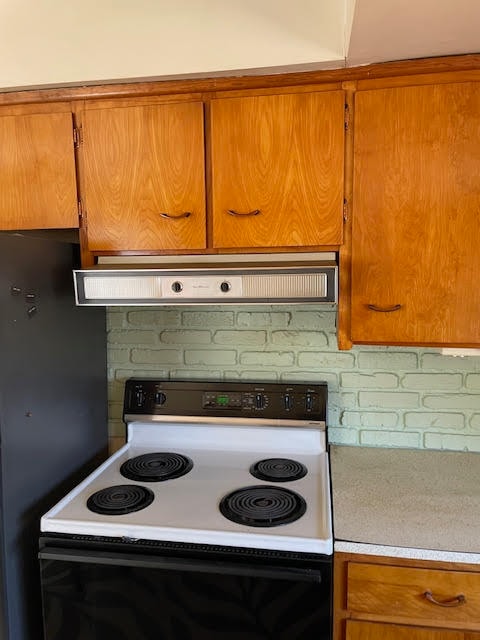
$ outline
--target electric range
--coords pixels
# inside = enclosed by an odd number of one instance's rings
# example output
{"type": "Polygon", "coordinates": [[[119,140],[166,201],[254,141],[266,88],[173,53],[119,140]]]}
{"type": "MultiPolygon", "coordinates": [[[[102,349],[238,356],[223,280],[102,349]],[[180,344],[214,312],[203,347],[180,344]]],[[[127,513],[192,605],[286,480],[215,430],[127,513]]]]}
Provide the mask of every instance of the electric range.
{"type": "Polygon", "coordinates": [[[41,531],[50,532],[239,546],[331,554],[332,547],[330,485],[325,423],[327,391],[326,385],[174,382],[130,379],[126,385],[124,413],[128,429],[128,442],[41,519],[41,531]]]}
{"type": "Polygon", "coordinates": [[[275,637],[293,640],[309,637],[329,639],[331,631],[332,524],[326,419],[327,384],[175,381],[131,378],[125,384],[124,417],[127,428],[127,443],[41,518],[40,556],[46,640],[120,639],[130,637],[142,640],[189,638],[214,640],[228,638],[243,619],[244,630],[230,637],[244,640],[275,637]],[[207,605],[196,601],[206,589],[214,593],[215,610],[209,618],[202,613],[207,605]],[[139,631],[147,597],[157,604],[148,613],[145,633],[139,631]],[[120,598],[125,609],[106,621],[115,598],[120,598]],[[287,620],[281,621],[287,595],[295,605],[287,620]],[[82,619],[85,629],[72,636],[71,618],[82,619]],[[260,616],[258,609],[260,593],[269,605],[260,616]],[[178,606],[182,610],[176,618],[171,612],[178,606]],[[177,630],[178,625],[188,628],[184,635],[177,630]]]}

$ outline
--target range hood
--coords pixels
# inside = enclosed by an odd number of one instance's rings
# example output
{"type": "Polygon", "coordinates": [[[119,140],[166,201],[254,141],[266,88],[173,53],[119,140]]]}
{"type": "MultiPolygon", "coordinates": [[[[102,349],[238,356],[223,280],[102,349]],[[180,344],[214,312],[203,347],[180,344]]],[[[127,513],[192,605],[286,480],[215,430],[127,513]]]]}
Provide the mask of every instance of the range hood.
{"type": "Polygon", "coordinates": [[[100,259],[99,264],[91,268],[74,270],[75,295],[77,304],[83,306],[137,306],[211,304],[320,303],[337,303],[338,277],[335,253],[317,253],[313,254],[282,254],[161,257],[157,256],[133,257],[129,263],[125,257],[105,257],[100,259]]]}

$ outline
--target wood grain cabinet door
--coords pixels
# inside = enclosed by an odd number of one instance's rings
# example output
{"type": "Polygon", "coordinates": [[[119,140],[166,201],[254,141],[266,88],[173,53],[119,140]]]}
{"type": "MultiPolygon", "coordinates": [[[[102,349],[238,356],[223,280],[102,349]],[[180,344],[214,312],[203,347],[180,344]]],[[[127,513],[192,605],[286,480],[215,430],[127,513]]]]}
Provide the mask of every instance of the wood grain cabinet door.
{"type": "Polygon", "coordinates": [[[348,620],[346,624],[346,640],[480,640],[480,634],[473,632],[467,632],[452,630],[432,629],[409,626],[387,624],[348,620]]]}
{"type": "Polygon", "coordinates": [[[179,103],[86,110],[82,118],[83,137],[82,152],[84,204],[86,210],[88,246],[89,251],[151,251],[193,249],[201,249],[206,247],[206,220],[204,164],[203,104],[199,102],[179,103]]]}
{"type": "Polygon", "coordinates": [[[214,99],[211,104],[213,217],[213,244],[214,248],[303,247],[322,245],[339,245],[342,241],[343,173],[344,141],[344,95],[342,91],[321,92],[214,99]]]}
{"type": "Polygon", "coordinates": [[[354,177],[352,245],[352,340],[356,343],[471,346],[480,344],[480,124],[480,83],[466,82],[452,84],[404,87],[359,91],[355,98],[354,177]]]}
{"type": "Polygon", "coordinates": [[[0,229],[4,230],[74,228],[79,226],[73,136],[72,113],[46,113],[19,115],[4,115],[0,110],[0,229]]]}
{"type": "Polygon", "coordinates": [[[399,566],[390,566],[361,562],[350,562],[348,566],[348,585],[347,608],[356,617],[371,616],[392,622],[418,624],[432,627],[437,626],[460,628],[480,629],[480,573],[475,572],[399,566]]]}

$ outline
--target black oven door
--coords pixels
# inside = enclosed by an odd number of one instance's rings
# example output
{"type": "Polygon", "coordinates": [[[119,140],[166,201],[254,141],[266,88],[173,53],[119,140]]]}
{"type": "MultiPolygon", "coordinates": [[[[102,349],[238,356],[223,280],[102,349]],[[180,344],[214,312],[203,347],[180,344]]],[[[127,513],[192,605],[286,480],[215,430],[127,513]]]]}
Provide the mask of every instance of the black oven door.
{"type": "Polygon", "coordinates": [[[299,563],[272,562],[272,558],[251,558],[247,551],[245,558],[224,556],[186,557],[153,553],[92,549],[66,548],[62,546],[44,546],[39,552],[40,557],[45,640],[328,640],[331,636],[331,562],[299,563]]]}

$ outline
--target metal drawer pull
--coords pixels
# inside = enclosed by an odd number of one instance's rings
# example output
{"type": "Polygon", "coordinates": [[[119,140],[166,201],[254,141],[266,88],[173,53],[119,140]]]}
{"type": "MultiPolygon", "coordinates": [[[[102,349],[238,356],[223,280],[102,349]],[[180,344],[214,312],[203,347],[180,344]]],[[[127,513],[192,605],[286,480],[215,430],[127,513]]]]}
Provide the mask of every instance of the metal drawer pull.
{"type": "Polygon", "coordinates": [[[160,213],[161,217],[174,220],[186,218],[190,217],[192,215],[191,212],[187,211],[177,215],[173,215],[168,213],[160,213]]]}
{"type": "Polygon", "coordinates": [[[464,595],[460,594],[449,600],[441,601],[437,600],[433,595],[431,591],[427,591],[422,595],[430,602],[436,605],[444,607],[455,607],[460,606],[466,604],[466,599],[464,595]]]}
{"type": "Polygon", "coordinates": [[[402,305],[401,304],[397,304],[389,307],[380,307],[372,304],[368,304],[367,306],[370,310],[378,312],[382,312],[387,313],[396,311],[400,309],[401,309],[402,305]]]}
{"type": "Polygon", "coordinates": [[[261,211],[257,209],[249,212],[238,212],[234,210],[227,210],[227,213],[233,216],[243,217],[260,215],[261,211]]]}

